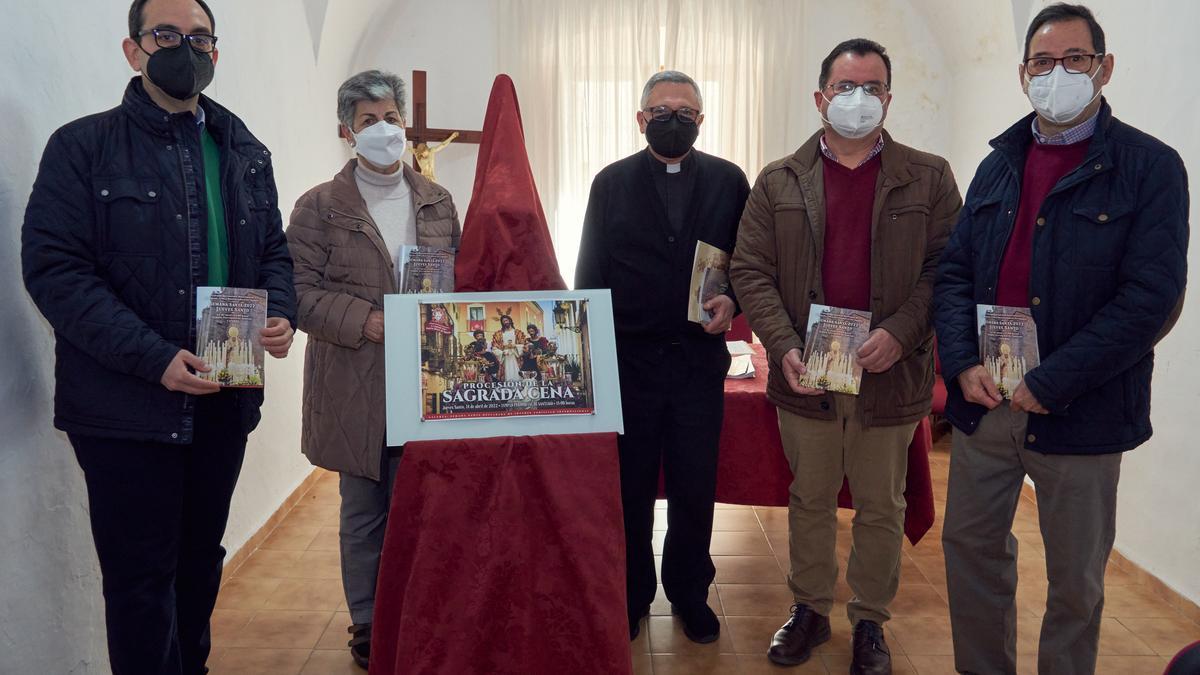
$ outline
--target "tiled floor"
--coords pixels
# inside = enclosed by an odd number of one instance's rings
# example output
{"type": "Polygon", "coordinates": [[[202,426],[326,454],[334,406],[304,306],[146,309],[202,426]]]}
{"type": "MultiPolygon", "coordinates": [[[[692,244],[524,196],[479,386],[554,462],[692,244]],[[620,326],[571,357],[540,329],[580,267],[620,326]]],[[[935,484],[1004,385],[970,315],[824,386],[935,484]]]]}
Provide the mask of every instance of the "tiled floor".
{"type": "MultiPolygon", "coordinates": [[[[323,476],[256,553],[231,575],[222,590],[214,617],[213,674],[332,675],[364,673],[353,665],[345,648],[349,619],[341,591],[337,547],[337,476],[323,476]]],[[[791,600],[784,576],[787,565],[786,509],[717,505],[712,550],[718,573],[709,600],[724,625],[718,642],[699,646],[685,639],[661,592],[637,641],[631,646],[636,674],[776,673],[847,673],[850,639],[844,604],[851,594],[843,579],[838,582],[837,606],[833,614],[833,639],[818,649],[819,654],[801,668],[774,668],[764,656],[773,633],[784,620],[791,600]]],[[[894,619],[885,626],[897,673],[954,673],[940,532],[949,457],[946,443],[939,443],[931,459],[939,521],[916,548],[905,544],[900,591],[892,608],[894,619]]],[[[1161,673],[1169,657],[1184,645],[1200,638],[1200,627],[1110,564],[1098,672],[1124,675],[1161,673]]],[[[1046,588],[1043,556],[1034,503],[1023,498],[1013,528],[1020,540],[1018,608],[1019,672],[1036,673],[1037,638],[1046,588]]],[[[849,550],[850,511],[840,511],[838,552],[843,571],[849,550]]],[[[665,529],[665,511],[660,511],[655,523],[665,529]]],[[[655,537],[656,552],[661,550],[663,531],[655,537]]]]}

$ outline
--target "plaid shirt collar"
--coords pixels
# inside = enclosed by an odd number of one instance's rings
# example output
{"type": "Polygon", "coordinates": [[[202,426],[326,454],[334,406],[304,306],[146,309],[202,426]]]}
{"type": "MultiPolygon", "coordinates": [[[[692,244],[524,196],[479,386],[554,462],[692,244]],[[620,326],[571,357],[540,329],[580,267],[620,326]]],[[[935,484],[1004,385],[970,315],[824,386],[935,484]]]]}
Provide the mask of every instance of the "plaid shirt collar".
{"type": "Polygon", "coordinates": [[[1093,136],[1097,125],[1099,110],[1089,118],[1076,126],[1051,136],[1044,136],[1039,129],[1039,117],[1035,115],[1032,124],[1032,133],[1038,144],[1049,145],[1068,145],[1080,142],[1093,136]]]}
{"type": "MultiPolygon", "coordinates": [[[[881,153],[884,145],[883,134],[880,133],[874,146],[868,154],[855,168],[860,167],[868,162],[881,153]]],[[[834,162],[838,161],[836,156],[828,146],[825,139],[824,133],[820,138],[820,150],[825,157],[834,162]]]]}

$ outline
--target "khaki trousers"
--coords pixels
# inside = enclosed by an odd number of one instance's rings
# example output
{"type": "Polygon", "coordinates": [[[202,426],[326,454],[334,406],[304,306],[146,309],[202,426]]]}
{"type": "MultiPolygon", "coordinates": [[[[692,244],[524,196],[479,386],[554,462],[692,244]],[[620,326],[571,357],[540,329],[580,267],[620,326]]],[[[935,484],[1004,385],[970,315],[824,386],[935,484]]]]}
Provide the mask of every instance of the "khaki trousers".
{"type": "Polygon", "coordinates": [[[1016,673],[1016,629],[1017,541],[1010,529],[1026,474],[1035,484],[1041,533],[1045,545],[1048,597],[1039,641],[1038,671],[1041,675],[1087,673],[1095,671],[1102,612],[1105,570],[1115,535],[1116,496],[1122,455],[1046,455],[1024,448],[1028,414],[1014,412],[1005,404],[985,414],[973,436],[954,430],[943,536],[956,670],[980,675],[1016,673]]]}
{"type": "Polygon", "coordinates": [[[813,420],[779,409],[778,414],[782,443],[793,474],[789,505],[789,547],[791,568],[788,579],[796,603],[806,604],[824,616],[831,614],[838,571],[836,551],[837,499],[844,477],[848,479],[856,511],[852,525],[852,543],[846,577],[854,596],[846,606],[851,625],[864,619],[882,623],[891,618],[887,608],[895,596],[899,582],[905,500],[903,494],[906,481],[907,453],[917,423],[863,429],[856,396],[834,395],[836,420],[813,420]]]}

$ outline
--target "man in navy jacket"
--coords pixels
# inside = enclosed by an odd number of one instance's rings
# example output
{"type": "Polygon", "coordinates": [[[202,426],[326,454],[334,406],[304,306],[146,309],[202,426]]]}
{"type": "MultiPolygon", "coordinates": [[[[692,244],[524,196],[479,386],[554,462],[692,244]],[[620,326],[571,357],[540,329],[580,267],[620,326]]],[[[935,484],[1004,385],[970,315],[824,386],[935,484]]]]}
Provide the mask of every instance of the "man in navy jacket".
{"type": "Polygon", "coordinates": [[[250,287],[268,290],[268,322],[259,339],[270,354],[282,359],[291,345],[295,312],[292,265],[281,224],[269,152],[232,113],[199,93],[211,79],[217,55],[212,13],[202,0],[134,0],[123,50],[132,69],[143,74],[130,82],[119,107],[69,123],[50,137],[28,205],[21,238],[25,285],[56,335],[55,426],[68,434],[87,483],[93,536],[101,569],[111,667],[115,674],[203,673],[209,649],[209,620],[217,595],[225,551],[220,545],[248,434],[258,422],[262,390],[224,390],[194,373],[210,370],[196,354],[195,304],[198,286],[250,287]]]}
{"type": "Polygon", "coordinates": [[[1105,53],[1104,33],[1087,7],[1059,4],[1046,7],[1030,24],[1020,76],[1035,110],[991,142],[994,150],[981,164],[969,189],[960,219],[941,260],[935,291],[935,318],[941,361],[949,392],[946,414],[955,427],[943,538],[957,670],[972,673],[1015,672],[1016,540],[1010,531],[1025,475],[1035,482],[1050,587],[1039,649],[1040,672],[1091,672],[1095,666],[1101,618],[1105,567],[1114,540],[1116,491],[1122,454],[1150,438],[1150,388],[1155,343],[1175,324],[1185,289],[1189,207],[1185,169],[1178,154],[1160,141],[1117,120],[1099,91],[1112,75],[1114,56],[1105,53]],[[980,304],[1026,307],[1035,321],[1041,365],[1029,370],[1006,402],[980,360],[975,308],[980,304]]]}

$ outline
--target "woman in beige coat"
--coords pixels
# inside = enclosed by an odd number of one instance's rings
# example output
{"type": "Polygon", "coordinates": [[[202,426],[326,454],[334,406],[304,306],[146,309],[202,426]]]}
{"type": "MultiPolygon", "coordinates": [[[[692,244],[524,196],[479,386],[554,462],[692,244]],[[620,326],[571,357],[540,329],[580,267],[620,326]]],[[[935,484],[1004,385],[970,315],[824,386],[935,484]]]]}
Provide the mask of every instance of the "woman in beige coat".
{"type": "Polygon", "coordinates": [[[399,254],[405,244],[457,248],[461,229],[450,193],[403,163],[405,92],[404,81],[393,74],[371,70],[352,76],[338,90],[339,133],[356,150],[356,156],[330,181],[312,188],[297,201],[286,232],[294,260],[299,328],[308,334],[304,376],[302,450],[313,464],[340,473],[341,514],[339,531],[343,585],[352,622],[350,646],[355,663],[367,667],[377,572],[399,448],[385,448],[383,313],[383,295],[398,292],[399,254]]]}

